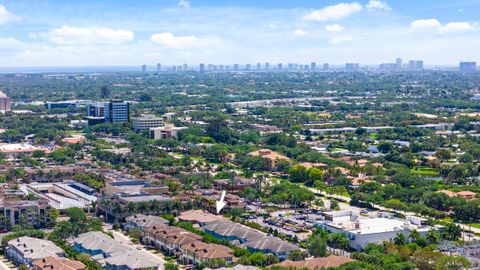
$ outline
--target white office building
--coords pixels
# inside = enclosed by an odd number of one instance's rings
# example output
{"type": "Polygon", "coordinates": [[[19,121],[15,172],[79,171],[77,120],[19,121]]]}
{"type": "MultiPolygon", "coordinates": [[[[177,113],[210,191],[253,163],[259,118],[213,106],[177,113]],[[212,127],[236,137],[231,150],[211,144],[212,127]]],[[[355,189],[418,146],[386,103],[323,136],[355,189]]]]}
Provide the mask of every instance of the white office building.
{"type": "Polygon", "coordinates": [[[140,117],[134,117],[133,120],[133,130],[137,132],[150,129],[151,128],[162,127],[164,124],[163,118],[159,117],[156,116],[152,114],[147,114],[149,115],[144,115],[140,117]]]}

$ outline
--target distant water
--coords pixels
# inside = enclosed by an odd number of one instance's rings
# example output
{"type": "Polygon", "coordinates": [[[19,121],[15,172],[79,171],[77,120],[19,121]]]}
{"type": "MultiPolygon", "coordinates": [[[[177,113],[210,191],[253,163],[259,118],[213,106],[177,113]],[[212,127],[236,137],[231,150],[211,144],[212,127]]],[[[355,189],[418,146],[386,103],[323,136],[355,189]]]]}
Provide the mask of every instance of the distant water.
{"type": "Polygon", "coordinates": [[[141,72],[141,66],[81,66],[79,67],[0,67],[0,73],[6,74],[7,73],[83,73],[106,72],[134,72],[136,71],[141,72]]]}

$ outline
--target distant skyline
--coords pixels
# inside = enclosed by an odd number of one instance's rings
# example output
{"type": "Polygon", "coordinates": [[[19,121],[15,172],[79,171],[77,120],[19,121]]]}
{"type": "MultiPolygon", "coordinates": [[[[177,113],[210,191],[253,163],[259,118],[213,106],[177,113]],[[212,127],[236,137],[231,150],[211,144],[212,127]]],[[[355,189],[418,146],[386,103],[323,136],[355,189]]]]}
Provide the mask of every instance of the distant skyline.
{"type": "Polygon", "coordinates": [[[426,0],[420,1],[402,0],[326,1],[312,0],[269,0],[259,1],[237,0],[151,0],[147,1],[111,0],[94,1],[90,0],[0,0],[0,67],[121,66],[139,66],[145,64],[152,66],[156,64],[171,65],[209,63],[230,65],[251,63],[254,69],[257,62],[274,64],[291,62],[303,64],[328,62],[333,65],[340,65],[346,62],[357,62],[363,65],[375,65],[393,62],[399,56],[405,61],[416,59],[424,60],[426,66],[444,65],[455,66],[461,61],[480,61],[480,15],[480,0],[426,0]]]}

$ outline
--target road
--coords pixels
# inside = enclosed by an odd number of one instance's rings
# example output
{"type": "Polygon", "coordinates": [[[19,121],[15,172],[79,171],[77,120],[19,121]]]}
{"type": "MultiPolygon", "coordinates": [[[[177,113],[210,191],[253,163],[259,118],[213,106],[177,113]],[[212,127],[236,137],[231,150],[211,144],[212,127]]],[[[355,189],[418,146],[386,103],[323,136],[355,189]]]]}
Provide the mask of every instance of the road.
{"type": "MultiPolygon", "coordinates": [[[[321,191],[314,188],[307,188],[311,191],[316,194],[325,196],[331,198],[342,200],[348,203],[352,200],[348,197],[340,195],[334,194],[329,194],[324,191],[321,191]]],[[[377,204],[371,203],[373,207],[382,211],[386,211],[398,213],[402,214],[406,216],[408,215],[425,217],[426,218],[430,218],[416,213],[401,211],[389,208],[387,208],[377,204]]],[[[472,232],[476,234],[480,234],[480,228],[471,227],[471,226],[465,224],[459,223],[454,223],[457,225],[463,230],[472,232]]]]}
{"type": "MultiPolygon", "coordinates": [[[[5,263],[6,259],[2,256],[0,256],[0,269],[3,270],[12,270],[17,268],[13,268],[9,266],[5,263]]],[[[8,261],[6,262],[10,264],[12,264],[8,262],[8,261]]]]}

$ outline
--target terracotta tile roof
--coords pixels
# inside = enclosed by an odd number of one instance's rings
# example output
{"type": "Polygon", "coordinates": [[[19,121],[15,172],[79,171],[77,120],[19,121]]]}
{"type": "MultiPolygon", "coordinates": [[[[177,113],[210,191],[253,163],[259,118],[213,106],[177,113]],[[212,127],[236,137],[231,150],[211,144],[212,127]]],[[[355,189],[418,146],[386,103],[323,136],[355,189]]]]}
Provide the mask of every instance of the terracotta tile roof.
{"type": "Polygon", "coordinates": [[[48,270],[82,270],[86,268],[86,266],[82,263],[78,261],[75,261],[64,258],[55,257],[49,256],[51,257],[47,257],[39,259],[35,259],[32,264],[35,269],[48,270]]]}
{"type": "Polygon", "coordinates": [[[274,265],[277,266],[296,268],[320,269],[324,269],[341,266],[346,263],[354,261],[354,260],[347,257],[331,255],[327,257],[309,259],[301,261],[296,261],[286,260],[282,262],[274,265]]]}
{"type": "Polygon", "coordinates": [[[442,193],[448,196],[449,197],[454,197],[458,195],[455,192],[447,190],[440,190],[436,192],[438,193],[442,193]]]}
{"type": "Polygon", "coordinates": [[[233,250],[228,247],[222,245],[214,244],[209,244],[198,241],[187,244],[183,245],[182,244],[181,249],[195,253],[196,257],[204,259],[213,259],[218,258],[216,259],[228,258],[233,257],[233,250]]]}
{"type": "Polygon", "coordinates": [[[248,155],[253,156],[259,156],[266,159],[273,160],[279,159],[280,160],[291,161],[291,159],[274,151],[267,149],[262,149],[255,151],[248,154],[248,155]]]}
{"type": "Polygon", "coordinates": [[[189,210],[191,211],[186,211],[181,213],[178,217],[178,219],[182,221],[186,221],[196,223],[204,223],[211,222],[219,220],[224,220],[223,216],[214,215],[210,213],[206,212],[202,210],[189,210]]]}

